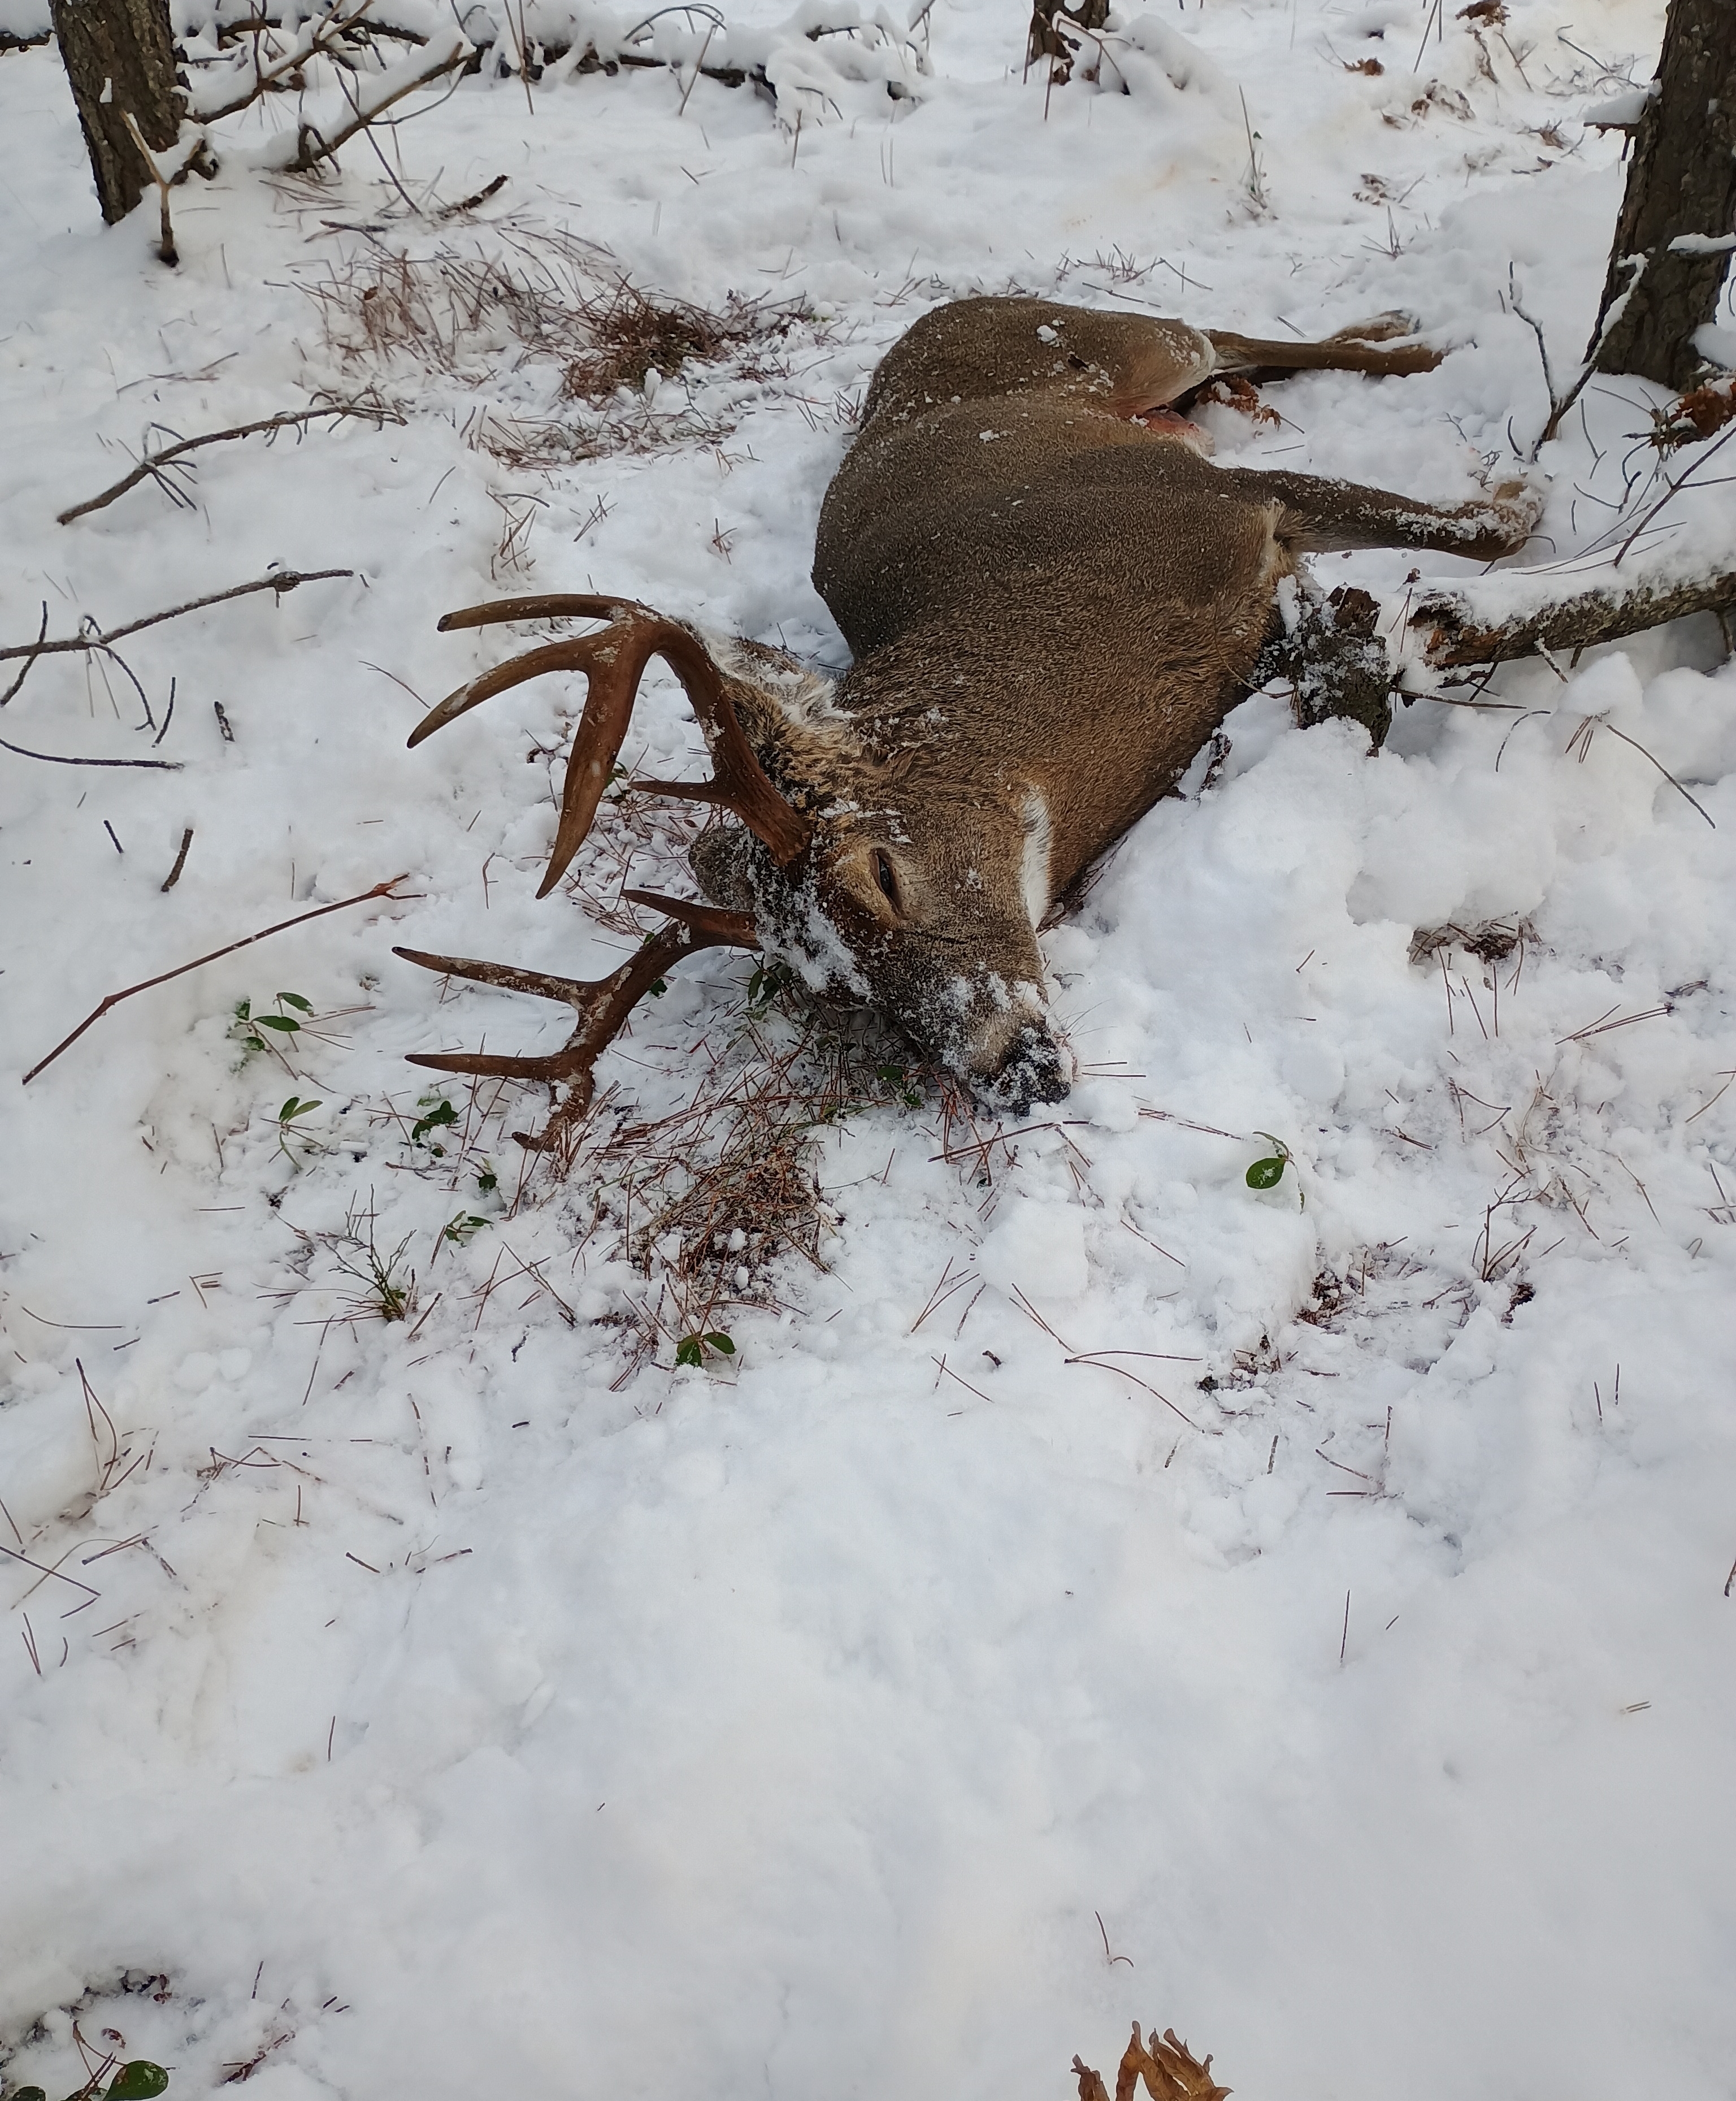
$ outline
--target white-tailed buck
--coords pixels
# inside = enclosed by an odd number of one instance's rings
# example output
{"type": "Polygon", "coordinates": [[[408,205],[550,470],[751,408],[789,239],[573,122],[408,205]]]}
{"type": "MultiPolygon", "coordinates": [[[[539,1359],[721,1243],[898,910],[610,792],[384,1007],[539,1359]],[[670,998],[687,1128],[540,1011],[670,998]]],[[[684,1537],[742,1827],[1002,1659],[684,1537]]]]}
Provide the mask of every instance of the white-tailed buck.
{"type": "Polygon", "coordinates": [[[1430,369],[1438,353],[1389,339],[1408,325],[1395,316],[1322,343],[1279,343],[1021,298],[978,298],[941,306],[919,321],[883,358],[868,393],[860,433],[826,494],[813,575],[855,657],[835,684],[761,644],[716,640],[641,605],[598,595],[520,596],[448,614],[442,629],[578,617],[607,622],[600,632],[545,643],[469,681],[426,716],[412,745],[497,692],[547,671],[583,671],[589,683],[541,896],[559,882],[592,825],[649,658],[660,655],[684,684],[711,751],[710,783],[632,785],[717,804],[735,820],[702,834],[691,859],[705,904],[629,891],[671,922],[609,977],[594,984],[400,948],[397,953],[434,971],[571,1002],[579,1019],[568,1044],[551,1056],[422,1055],[435,1070],[564,1082],[563,1123],[589,1105],[594,1060],[640,997],[685,954],[718,944],[757,947],[790,965],[814,992],[874,1006],[986,1102],[1018,1115],[1067,1093],[1073,1066],[1049,1017],[1036,931],[1052,904],[1169,788],[1240,699],[1278,621],[1279,586],[1310,550],[1383,546],[1494,558],[1524,543],[1535,508],[1522,489],[1447,508],[1334,480],[1213,466],[1183,410],[1212,376],[1325,367],[1385,376],[1430,369]]]}

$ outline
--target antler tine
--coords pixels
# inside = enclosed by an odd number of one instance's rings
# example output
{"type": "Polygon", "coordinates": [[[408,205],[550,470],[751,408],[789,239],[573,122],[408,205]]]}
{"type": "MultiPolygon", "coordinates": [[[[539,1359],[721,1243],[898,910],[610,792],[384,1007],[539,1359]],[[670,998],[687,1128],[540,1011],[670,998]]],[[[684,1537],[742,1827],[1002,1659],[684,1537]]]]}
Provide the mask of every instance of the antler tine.
{"type": "Polygon", "coordinates": [[[628,897],[670,911],[675,922],[660,929],[615,971],[597,981],[576,980],[496,962],[448,957],[401,946],[393,951],[404,959],[439,973],[568,1002],[578,1016],[574,1032],[560,1050],[541,1056],[459,1053],[412,1055],[408,1061],[428,1069],[474,1076],[508,1077],[567,1085],[568,1094],[545,1132],[536,1137],[515,1133],[519,1143],[540,1151],[588,1109],[594,1091],[595,1060],[622,1027],[634,1005],[676,962],[701,949],[718,946],[759,947],[752,920],[718,909],[631,891],[628,897]]]}
{"type": "Polygon", "coordinates": [[[652,656],[661,655],[680,679],[705,734],[713,760],[713,779],[704,784],[634,782],[643,790],[718,803],[739,816],[771,849],[781,866],[796,859],[811,837],[811,826],[773,786],[742,729],[730,688],[734,683],[690,629],[636,602],[585,594],[522,596],[461,609],[442,617],[441,631],[509,621],[563,617],[603,617],[612,623],[601,634],[541,645],[466,683],[431,710],[408,741],[412,747],[493,695],[548,671],[576,669],[586,673],[589,691],[568,763],[555,840],[538,896],[546,896],[561,879],[587,835],[628,726],[639,680],[652,656]]]}
{"type": "Polygon", "coordinates": [[[503,622],[561,617],[613,617],[624,612],[649,610],[638,602],[594,594],[538,594],[525,595],[484,603],[448,613],[438,622],[437,631],[444,632],[503,622]]]}

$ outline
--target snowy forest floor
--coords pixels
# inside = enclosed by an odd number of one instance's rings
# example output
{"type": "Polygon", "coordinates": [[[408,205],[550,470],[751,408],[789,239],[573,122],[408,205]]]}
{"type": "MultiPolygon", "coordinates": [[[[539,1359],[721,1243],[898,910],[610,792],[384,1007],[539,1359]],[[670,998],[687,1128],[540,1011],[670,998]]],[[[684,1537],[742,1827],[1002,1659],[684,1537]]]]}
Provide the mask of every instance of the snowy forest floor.
{"type": "MultiPolygon", "coordinates": [[[[1452,352],[1434,373],[1301,377],[1268,392],[1280,424],[1212,412],[1220,458],[1334,472],[1448,502],[1520,471],[1549,408],[1533,330],[1570,374],[1592,324],[1621,183],[1615,139],[1586,112],[1652,71],[1661,10],[1510,0],[1504,24],[1413,0],[1151,7],[1119,46],[1131,92],[1022,77],[1022,11],[941,0],[925,17],[929,71],[899,98],[842,75],[798,129],[753,91],[665,71],[475,80],[322,183],[248,165],[174,192],[181,266],[155,259],[155,201],[102,228],[59,59],[50,46],[0,54],[0,646],[107,626],[260,577],[272,566],[344,572],[138,635],[113,657],[44,657],[5,711],[0,978],[0,2072],[68,2092],[84,2075],[73,2028],[170,2067],[175,2101],[249,2069],[259,2101],[534,2092],[729,2099],[1067,2095],[1074,2052],[1108,2063],[1129,2022],[1175,2025],[1247,2101],[1728,2097],[1736,2057],[1736,679],[1710,618],[1402,710],[1385,750],[1268,692],[1230,718],[1227,755],[1152,811],[1045,941],[1059,1005],[1086,1077],[1067,1104],[1016,1130],[969,1115],[868,1029],[811,1015],[715,952],[672,979],[600,1068],[600,1105],[566,1173],[512,1141],[544,1108],[538,1090],[418,1077],[412,1050],[554,1047],[568,1024],[541,1003],[440,981],[393,944],[600,975],[638,939],[623,881],[678,888],[691,825],[665,805],[607,805],[572,881],[540,905],[574,680],[494,701],[414,754],[403,741],[426,705],[510,645],[436,635],[448,608],[523,590],[608,590],[838,666],[842,646],[807,577],[818,506],[877,357],[920,312],[948,296],[1015,289],[1199,324],[1310,337],[1394,307],[1452,352]],[[150,483],[64,527],[55,520],[157,442],[364,393],[398,418],[210,449],[175,507],[150,483]],[[104,995],[280,920],[400,878],[392,900],[334,913],[126,1002],[27,1090],[18,1079],[104,995]],[[597,343],[621,282],[727,324],[664,374],[597,343]],[[1274,1189],[1245,1179],[1273,1138],[1292,1164],[1274,1189]],[[179,770],[63,765],[15,754],[171,762],[179,770]]],[[[1659,463],[1643,383],[1600,381],[1529,471],[1549,492],[1528,564],[1601,565],[1700,447],[1659,463]]],[[[1729,490],[1709,459],[1647,544],[1688,560],[1736,543],[1729,490]]],[[[625,755],[636,772],[697,767],[700,745],[670,680],[648,683],[625,755]]],[[[1415,564],[1369,552],[1319,564],[1394,602],[1415,564]]]]}

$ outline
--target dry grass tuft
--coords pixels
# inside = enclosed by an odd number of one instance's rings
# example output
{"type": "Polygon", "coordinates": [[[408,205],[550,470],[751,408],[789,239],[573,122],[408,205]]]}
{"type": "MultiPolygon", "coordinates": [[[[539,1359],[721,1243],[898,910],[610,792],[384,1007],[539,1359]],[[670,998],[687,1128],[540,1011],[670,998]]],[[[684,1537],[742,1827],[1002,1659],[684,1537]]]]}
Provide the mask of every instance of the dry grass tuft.
{"type": "Polygon", "coordinates": [[[471,423],[470,440],[515,467],[548,469],[620,452],[642,452],[674,444],[717,444],[729,433],[729,422],[694,406],[689,389],[660,389],[698,367],[706,378],[752,383],[791,377],[788,338],[813,321],[804,303],[730,298],[716,311],[649,293],[631,284],[607,250],[563,234],[509,232],[506,253],[485,256],[445,247],[418,257],[375,248],[325,265],[324,275],[303,286],[319,309],[329,350],[346,367],[366,366],[382,379],[405,365],[478,387],[501,375],[515,375],[515,401],[523,397],[526,368],[546,367],[547,414],[523,415],[484,406],[471,423]]]}
{"type": "Polygon", "coordinates": [[[778,1306],[780,1276],[790,1257],[822,1271],[825,1243],[842,1218],[821,1190],[817,1173],[820,1135],[855,1114],[878,1105],[920,1106],[922,1098],[872,1018],[812,1006],[775,966],[756,970],[744,1002],[727,1017],[722,1043],[703,1038],[690,1055],[702,1069],[688,1099],[675,1109],[649,1121],[604,1102],[578,1134],[568,1157],[549,1161],[550,1175],[582,1188],[592,1210],[587,1238],[602,1232],[607,1254],[628,1261],[647,1285],[626,1315],[609,1316],[633,1334],[621,1384],[663,1343],[674,1347],[727,1331],[731,1308],[778,1306]]]}

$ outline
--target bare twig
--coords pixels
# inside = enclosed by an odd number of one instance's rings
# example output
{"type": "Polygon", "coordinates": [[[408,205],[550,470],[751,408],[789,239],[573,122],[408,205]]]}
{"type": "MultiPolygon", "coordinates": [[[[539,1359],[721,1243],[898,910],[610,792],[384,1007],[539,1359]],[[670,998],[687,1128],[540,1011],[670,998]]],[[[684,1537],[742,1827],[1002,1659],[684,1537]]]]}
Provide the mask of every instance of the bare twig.
{"type": "Polygon", "coordinates": [[[337,6],[322,20],[313,20],[303,27],[286,54],[268,67],[259,67],[256,40],[253,74],[245,90],[229,101],[214,108],[197,110],[198,121],[208,124],[241,111],[263,95],[281,78],[304,67],[309,59],[326,51],[343,33],[358,25],[372,5],[373,0],[363,0],[347,15],[337,6]]]}
{"type": "Polygon", "coordinates": [[[26,1085],[55,1059],[108,1011],[127,998],[179,976],[276,934],[360,903],[388,896],[408,875],[401,874],[364,892],[271,926],[186,963],[106,997],[71,1033],[24,1074],[21,1083],[26,1085]]]}
{"type": "Polygon", "coordinates": [[[370,102],[364,96],[351,98],[351,117],[328,139],[309,123],[301,126],[297,153],[287,166],[286,172],[307,173],[323,159],[331,158],[350,139],[383,117],[385,112],[406,96],[444,77],[470,58],[473,47],[460,31],[453,30],[435,40],[435,55],[415,73],[396,84],[377,102],[370,102]]]}
{"type": "Polygon", "coordinates": [[[162,471],[186,455],[211,445],[261,433],[304,427],[323,418],[357,417],[379,423],[404,422],[403,413],[381,403],[342,402],[325,407],[285,413],[192,437],[145,453],[129,473],[97,495],[57,515],[57,522],[62,525],[108,505],[148,478],[157,480],[173,498],[180,493],[164,477],[162,471]]]}
{"type": "Polygon", "coordinates": [[[1618,567],[1640,535],[1674,497],[1736,434],[1734,424],[1668,487],[1665,494],[1641,518],[1616,553],[1614,565],[1618,567]]]}
{"type": "Polygon", "coordinates": [[[122,118],[157,188],[160,202],[160,259],[170,266],[178,266],[179,258],[171,223],[168,183],[131,112],[121,111],[122,118]]]}
{"type": "Polygon", "coordinates": [[[112,768],[135,768],[144,770],[182,770],[181,762],[143,759],[87,757],[40,753],[0,738],[0,749],[30,759],[69,765],[112,768]]]}
{"type": "Polygon", "coordinates": [[[192,612],[247,595],[269,590],[280,596],[312,581],[347,578],[356,574],[352,569],[336,568],[311,572],[282,571],[188,601],[104,631],[82,633],[71,636],[16,645],[0,646],[0,661],[88,651],[110,647],[117,640],[192,612]]]}
{"type": "Polygon", "coordinates": [[[184,829],[183,837],[170,872],[160,888],[165,894],[174,887],[181,876],[194,835],[194,827],[188,826],[184,829]]]}
{"type": "Polygon", "coordinates": [[[22,687],[42,650],[42,643],[46,633],[48,608],[45,600],[42,607],[42,616],[37,644],[23,652],[25,661],[17,676],[0,696],[0,707],[4,707],[15,697],[22,687]]]}

